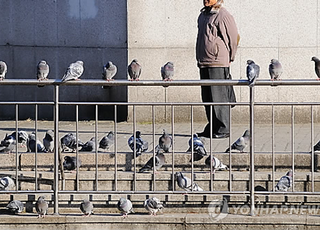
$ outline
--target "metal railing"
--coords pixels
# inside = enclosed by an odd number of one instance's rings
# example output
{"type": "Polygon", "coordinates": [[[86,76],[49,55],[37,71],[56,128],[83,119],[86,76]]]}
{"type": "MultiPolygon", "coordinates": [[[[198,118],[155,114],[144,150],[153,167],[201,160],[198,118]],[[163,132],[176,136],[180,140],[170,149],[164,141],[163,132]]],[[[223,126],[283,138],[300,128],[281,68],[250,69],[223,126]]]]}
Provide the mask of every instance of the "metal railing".
{"type": "MultiPolygon", "coordinates": [[[[191,127],[191,138],[193,134],[194,112],[193,110],[195,106],[200,106],[209,105],[212,118],[212,106],[219,105],[229,106],[230,112],[230,130],[231,128],[231,106],[235,105],[249,107],[250,113],[250,191],[232,191],[232,171],[231,150],[229,153],[229,187],[228,191],[213,191],[213,170],[211,166],[210,171],[210,191],[192,191],[189,193],[208,194],[246,194],[250,196],[251,210],[251,215],[254,215],[255,201],[255,194],[275,194],[275,191],[257,192],[254,189],[255,175],[255,169],[254,158],[255,154],[254,145],[254,110],[256,106],[272,106],[272,181],[273,189],[275,186],[275,162],[274,139],[274,106],[291,106],[292,120],[291,128],[292,148],[292,166],[293,172],[295,163],[294,152],[294,106],[311,106],[311,146],[313,146],[314,130],[313,125],[314,121],[313,108],[314,105],[320,105],[320,103],[309,103],[299,102],[277,103],[255,102],[254,93],[255,87],[262,86],[311,86],[320,85],[320,81],[314,80],[284,80],[278,81],[262,80],[258,80],[254,87],[247,87],[250,91],[249,102],[223,103],[192,103],[182,102],[148,103],[126,102],[59,102],[59,89],[60,85],[66,85],[70,87],[75,85],[124,86],[129,86],[133,87],[138,86],[168,86],[172,87],[177,86],[204,86],[221,85],[248,86],[248,80],[191,80],[166,82],[160,81],[136,81],[118,80],[112,81],[92,80],[72,81],[63,83],[59,80],[50,80],[41,82],[41,85],[50,86],[54,86],[54,96],[52,102],[41,102],[37,101],[29,102],[0,102],[0,105],[15,105],[16,121],[15,129],[18,133],[19,105],[35,105],[35,134],[37,140],[38,105],[49,105],[54,107],[54,171],[54,185],[52,190],[39,190],[37,176],[37,147],[35,151],[35,191],[30,191],[18,190],[18,185],[13,193],[50,193],[54,194],[54,213],[59,213],[58,198],[58,194],[72,194],[76,193],[85,194],[132,194],[136,193],[141,194],[165,194],[182,193],[174,189],[175,180],[174,177],[175,170],[174,159],[175,148],[174,144],[175,132],[175,124],[174,115],[176,106],[186,106],[190,107],[191,127]],[[153,187],[152,191],[141,190],[137,189],[137,178],[136,151],[134,151],[133,191],[120,191],[118,188],[118,173],[117,120],[117,106],[132,106],[133,116],[133,135],[137,131],[136,124],[136,107],[143,106],[151,106],[152,112],[153,158],[155,154],[155,106],[167,106],[171,107],[171,134],[173,138],[173,144],[171,153],[172,165],[171,171],[172,175],[172,191],[166,191],[156,190],[156,177],[153,176],[153,187]],[[78,109],[79,105],[90,105],[95,106],[95,140],[96,144],[95,153],[95,191],[91,191],[79,190],[79,165],[76,169],[76,191],[59,190],[59,108],[64,105],[74,105],[76,108],[76,140],[78,140],[78,132],[79,114],[78,109]],[[115,162],[114,177],[115,189],[111,191],[98,190],[98,122],[99,106],[114,106],[114,146],[115,162]]],[[[0,81],[0,86],[11,85],[37,85],[40,83],[36,80],[26,80],[12,79],[0,81]]],[[[288,192],[287,195],[294,194],[320,194],[320,192],[315,192],[314,165],[314,156],[315,154],[312,148],[311,178],[312,188],[311,192],[288,192]]],[[[16,146],[16,163],[15,180],[17,186],[19,182],[18,155],[18,143],[16,146]]],[[[194,165],[193,148],[191,151],[191,181],[194,182],[194,165]]],[[[210,155],[212,158],[213,153],[212,148],[212,135],[210,138],[210,155]]],[[[231,147],[233,137],[229,136],[229,147],[231,147]]],[[[134,140],[134,149],[136,149],[136,144],[134,140]]],[[[155,170],[153,166],[153,174],[155,176],[155,170]]],[[[0,194],[7,192],[1,190],[0,194]]],[[[78,149],[76,155],[78,160],[78,149]]]]}

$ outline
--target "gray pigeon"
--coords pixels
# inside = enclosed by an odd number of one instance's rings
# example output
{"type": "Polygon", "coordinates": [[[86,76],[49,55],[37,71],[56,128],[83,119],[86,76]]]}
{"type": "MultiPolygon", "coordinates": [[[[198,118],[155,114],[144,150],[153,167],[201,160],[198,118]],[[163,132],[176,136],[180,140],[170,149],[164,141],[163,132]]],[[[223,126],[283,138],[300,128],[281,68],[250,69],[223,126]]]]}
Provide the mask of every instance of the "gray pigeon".
{"type": "Polygon", "coordinates": [[[95,143],[96,145],[95,141],[95,137],[92,137],[91,139],[84,144],[83,144],[81,149],[80,150],[80,151],[84,151],[89,152],[95,151],[95,143]]]}
{"type": "MultiPolygon", "coordinates": [[[[148,147],[148,142],[143,140],[141,137],[141,133],[140,131],[136,131],[136,155],[139,156],[144,152],[147,151],[148,147]]],[[[134,135],[132,135],[128,140],[128,144],[131,150],[134,151],[134,135]]]]}
{"type": "Polygon", "coordinates": [[[80,209],[84,214],[86,216],[91,216],[89,215],[93,214],[93,204],[88,200],[83,200],[81,204],[80,205],[80,209]]]}
{"type": "Polygon", "coordinates": [[[99,143],[99,148],[101,148],[105,150],[105,149],[108,150],[109,150],[109,148],[113,145],[114,139],[114,135],[113,131],[111,131],[101,139],[99,143]]]}
{"type": "Polygon", "coordinates": [[[54,134],[52,130],[48,130],[46,133],[44,138],[43,139],[43,144],[47,152],[53,152],[54,150],[54,134]]]}
{"type": "Polygon", "coordinates": [[[102,79],[109,81],[114,79],[112,78],[116,75],[117,71],[117,66],[115,65],[110,61],[103,67],[103,77],[102,79]]]}
{"type": "Polygon", "coordinates": [[[159,139],[159,143],[157,147],[155,148],[159,148],[161,149],[165,152],[168,153],[172,145],[172,137],[167,133],[165,129],[163,129],[163,133],[162,135],[159,139]]]}
{"type": "Polygon", "coordinates": [[[170,81],[174,80],[172,78],[174,74],[174,64],[172,62],[168,62],[162,67],[161,68],[161,75],[163,80],[166,81],[170,81]]]}
{"type": "Polygon", "coordinates": [[[84,70],[83,63],[84,65],[83,61],[76,61],[75,63],[71,63],[65,73],[61,80],[61,82],[64,82],[72,80],[80,80],[81,75],[83,74],[84,70]]]}
{"type": "Polygon", "coordinates": [[[163,209],[163,205],[158,198],[154,197],[153,197],[151,198],[150,198],[144,201],[144,208],[148,211],[150,215],[152,215],[156,216],[157,212],[163,209]]]}
{"type": "MultiPolygon", "coordinates": [[[[224,164],[223,164],[221,160],[220,160],[216,157],[212,156],[212,162],[213,172],[215,173],[216,170],[226,170],[229,168],[224,164]]],[[[210,163],[211,156],[208,156],[206,160],[205,161],[206,166],[210,167],[211,166],[210,163]]]]}
{"type": "Polygon", "coordinates": [[[292,186],[292,183],[293,171],[291,170],[287,172],[286,175],[281,177],[275,188],[275,191],[282,192],[287,192],[290,187],[292,186]]]}
{"type": "Polygon", "coordinates": [[[313,56],[311,60],[315,62],[315,72],[318,78],[319,81],[320,79],[320,61],[317,57],[313,56]]]}
{"type": "Polygon", "coordinates": [[[124,218],[128,216],[129,213],[134,213],[133,207],[131,201],[127,199],[123,198],[120,198],[117,204],[117,207],[118,209],[121,213],[124,218]]]}
{"type": "Polygon", "coordinates": [[[272,81],[273,80],[280,80],[280,77],[283,71],[281,63],[276,59],[271,59],[271,62],[269,66],[269,73],[272,81]]]}
{"type": "MultiPolygon", "coordinates": [[[[18,131],[18,143],[19,143],[23,146],[25,146],[27,143],[29,138],[29,134],[25,131],[18,131]]],[[[13,133],[9,135],[14,138],[16,141],[16,132],[13,132],[13,133]]]]}
{"type": "Polygon", "coordinates": [[[200,187],[199,187],[194,181],[192,185],[191,183],[191,179],[185,176],[184,176],[182,172],[176,172],[176,174],[175,175],[178,186],[186,191],[192,191],[193,188],[193,191],[202,191],[204,190],[200,187]]]}
{"type": "Polygon", "coordinates": [[[77,167],[77,162],[80,168],[81,165],[81,161],[79,157],[78,161],[75,159],[77,159],[76,157],[66,156],[64,158],[63,166],[64,170],[75,170],[77,167]]]}
{"type": "Polygon", "coordinates": [[[0,152],[7,153],[11,153],[15,147],[16,145],[16,138],[10,135],[7,135],[6,133],[5,139],[1,141],[0,146],[0,152]]]}
{"type": "Polygon", "coordinates": [[[46,201],[44,196],[40,196],[37,201],[35,207],[38,214],[38,218],[41,217],[43,217],[44,218],[47,213],[48,207],[48,202],[46,201]]]}
{"type": "Polygon", "coordinates": [[[11,213],[15,214],[20,213],[22,212],[24,208],[24,204],[21,201],[17,200],[12,200],[14,201],[10,201],[6,207],[9,211],[11,213]]]}
{"type": "Polygon", "coordinates": [[[46,150],[43,144],[38,140],[36,140],[36,137],[34,132],[30,134],[29,135],[29,136],[27,144],[28,152],[35,152],[36,150],[36,145],[37,147],[37,152],[46,152],[46,150]]]}
{"type": "Polygon", "coordinates": [[[255,63],[255,62],[251,60],[247,60],[247,77],[249,82],[249,86],[252,87],[255,83],[256,79],[259,77],[260,67],[256,64],[255,63]]]}
{"type": "MultiPolygon", "coordinates": [[[[67,149],[71,149],[71,151],[75,151],[77,148],[77,143],[75,135],[71,134],[73,133],[69,133],[67,134],[61,138],[60,142],[61,142],[62,153],[63,152],[67,150],[67,149]]],[[[78,142],[78,147],[81,147],[83,144],[79,139],[78,142]]]]}
{"type": "Polygon", "coordinates": [[[46,62],[45,60],[42,60],[38,63],[37,68],[37,79],[40,81],[44,80],[48,80],[48,77],[47,79],[49,72],[49,66],[46,62]]]}
{"type": "MultiPolygon", "coordinates": [[[[242,153],[244,149],[245,148],[246,148],[249,143],[250,139],[250,131],[248,130],[246,130],[243,135],[244,136],[239,137],[233,144],[232,143],[231,150],[238,150],[242,153]]],[[[226,153],[230,151],[230,150],[228,147],[225,152],[226,153]]]]}
{"type": "Polygon", "coordinates": [[[14,190],[15,186],[15,184],[13,180],[13,179],[8,176],[6,176],[0,179],[0,191],[4,191],[3,190],[7,191],[14,190]]]}
{"type": "Polygon", "coordinates": [[[139,78],[141,74],[141,68],[140,64],[139,64],[137,59],[133,59],[129,66],[128,67],[128,71],[130,78],[131,81],[139,81],[139,78]]]}
{"type": "Polygon", "coordinates": [[[4,61],[0,61],[0,80],[4,80],[5,78],[5,76],[7,72],[7,66],[5,62],[4,61]]]}
{"type": "MultiPolygon", "coordinates": [[[[155,171],[158,171],[165,163],[165,157],[163,153],[163,150],[159,150],[155,156],[155,171]]],[[[153,168],[154,163],[153,162],[153,157],[151,157],[147,163],[138,171],[140,172],[151,171],[153,168]]]]}
{"type": "MultiPolygon", "coordinates": [[[[195,134],[193,136],[193,141],[194,161],[196,161],[201,160],[205,155],[206,157],[207,153],[205,149],[204,145],[202,141],[198,136],[199,135],[195,134]]],[[[188,148],[187,152],[191,152],[192,147],[192,140],[190,137],[189,142],[189,150],[188,148]]],[[[191,163],[191,158],[190,161],[191,163]]]]}

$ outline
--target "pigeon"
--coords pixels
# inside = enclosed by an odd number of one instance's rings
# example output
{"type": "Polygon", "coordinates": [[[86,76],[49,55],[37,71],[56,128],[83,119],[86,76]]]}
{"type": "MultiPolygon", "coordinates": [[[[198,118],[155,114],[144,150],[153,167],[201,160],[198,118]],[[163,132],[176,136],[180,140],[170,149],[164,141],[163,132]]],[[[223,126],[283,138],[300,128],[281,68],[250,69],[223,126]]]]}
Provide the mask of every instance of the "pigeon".
{"type": "Polygon", "coordinates": [[[64,82],[72,80],[81,80],[79,79],[84,72],[83,61],[76,61],[75,63],[71,63],[65,73],[61,80],[61,82],[64,82]]]}
{"type": "Polygon", "coordinates": [[[46,62],[45,60],[42,60],[38,63],[37,68],[37,79],[40,81],[44,80],[48,80],[48,77],[47,79],[49,72],[49,66],[46,62]]]}
{"type": "Polygon", "coordinates": [[[46,152],[46,150],[43,144],[38,140],[36,140],[36,137],[34,132],[30,134],[29,135],[29,136],[27,144],[28,152],[35,152],[36,150],[36,145],[37,147],[37,152],[46,152]]]}
{"type": "MultiPolygon", "coordinates": [[[[216,170],[226,170],[229,168],[220,161],[222,160],[220,160],[216,157],[212,156],[212,162],[213,172],[214,174],[216,170]]],[[[206,166],[211,167],[210,162],[211,156],[208,156],[205,161],[206,166]]]]}
{"type": "Polygon", "coordinates": [[[76,159],[78,158],[74,157],[66,156],[64,158],[63,166],[64,170],[75,170],[77,167],[77,162],[79,166],[80,167],[81,165],[81,161],[79,158],[78,161],[76,159]]]}
{"type": "Polygon", "coordinates": [[[5,62],[4,61],[0,61],[0,80],[4,80],[5,78],[5,76],[7,72],[7,66],[5,62]]]}
{"type": "Polygon", "coordinates": [[[154,197],[153,197],[151,198],[150,198],[144,201],[144,208],[148,211],[150,215],[152,215],[156,216],[157,212],[163,209],[163,205],[158,198],[154,197]]]}
{"type": "Polygon", "coordinates": [[[137,59],[133,59],[129,66],[128,67],[128,71],[130,78],[131,81],[136,80],[134,81],[139,81],[139,78],[141,74],[141,68],[140,64],[139,64],[137,59]]]}
{"type": "MultiPolygon", "coordinates": [[[[194,161],[196,161],[201,160],[205,155],[206,157],[207,153],[205,149],[204,145],[200,138],[199,138],[197,134],[194,134],[193,137],[193,145],[194,157],[194,161]]],[[[192,140],[190,137],[189,142],[189,150],[188,148],[187,152],[191,152],[192,140]]],[[[190,161],[191,163],[191,158],[190,161]]]]}
{"type": "Polygon", "coordinates": [[[0,146],[0,152],[7,153],[11,153],[15,147],[16,145],[16,138],[10,135],[7,135],[6,133],[5,139],[1,141],[0,146]]]}
{"type": "Polygon", "coordinates": [[[53,152],[54,148],[54,134],[52,130],[48,130],[46,133],[44,138],[43,139],[43,144],[46,150],[46,152],[53,152]]]}
{"type": "Polygon", "coordinates": [[[116,75],[117,71],[117,66],[115,65],[110,61],[103,67],[103,77],[102,79],[109,81],[114,79],[112,78],[116,75]]]}
{"type": "Polygon", "coordinates": [[[156,149],[158,148],[163,150],[164,152],[168,153],[172,145],[172,138],[165,130],[164,128],[163,130],[163,134],[159,139],[159,143],[156,147],[156,149]]]}
{"type": "MultiPolygon", "coordinates": [[[[29,134],[25,131],[18,131],[18,143],[19,143],[23,146],[25,146],[27,143],[29,138],[29,134]]],[[[16,141],[16,132],[13,132],[13,133],[9,135],[12,136],[16,141]]]]}
{"type": "Polygon", "coordinates": [[[271,59],[271,62],[269,66],[269,73],[272,81],[275,80],[280,80],[280,77],[283,71],[281,63],[277,60],[275,59],[271,59]]]}
{"type": "MultiPolygon", "coordinates": [[[[233,144],[232,143],[231,150],[238,150],[242,153],[245,151],[242,151],[246,148],[250,140],[250,131],[248,130],[246,130],[243,135],[244,136],[239,137],[233,144]]],[[[226,153],[230,151],[230,150],[228,147],[225,152],[226,153]]]]}
{"type": "MultiPolygon", "coordinates": [[[[163,150],[159,150],[157,154],[155,156],[155,171],[158,171],[165,163],[165,157],[162,151],[163,150]]],[[[153,157],[151,157],[147,163],[138,171],[140,172],[151,171],[153,168],[154,163],[153,162],[153,157]]]]}
{"type": "Polygon", "coordinates": [[[292,181],[293,171],[291,170],[287,172],[286,175],[281,177],[275,188],[275,191],[283,192],[287,192],[288,190],[292,185],[292,181]]]}
{"type": "Polygon", "coordinates": [[[83,144],[81,149],[80,150],[80,151],[84,151],[88,152],[95,151],[95,137],[92,137],[91,139],[84,144],[83,144]]]}
{"type": "Polygon", "coordinates": [[[91,216],[89,215],[93,214],[93,204],[88,200],[83,200],[81,204],[80,205],[80,209],[84,214],[86,216],[91,216]]]}
{"type": "Polygon", "coordinates": [[[247,60],[247,77],[249,82],[249,86],[252,87],[255,83],[256,79],[259,77],[260,67],[256,64],[255,63],[255,62],[251,60],[247,60]]]}
{"type": "Polygon", "coordinates": [[[44,196],[40,196],[37,201],[36,203],[36,207],[35,207],[38,214],[38,218],[41,217],[43,217],[44,218],[47,213],[48,207],[48,202],[46,201],[44,196]]]}
{"type": "MultiPolygon", "coordinates": [[[[136,155],[139,156],[144,152],[147,151],[148,147],[148,142],[143,140],[141,137],[141,133],[140,131],[136,131],[136,155]]],[[[131,150],[134,151],[134,135],[132,135],[128,140],[128,144],[131,150]]]]}
{"type": "Polygon", "coordinates": [[[317,57],[313,56],[311,60],[315,62],[315,72],[318,78],[319,81],[320,79],[320,61],[317,57]]]}
{"type": "Polygon", "coordinates": [[[101,148],[105,150],[105,149],[108,150],[109,150],[109,148],[113,145],[114,139],[114,135],[113,131],[111,131],[101,139],[99,143],[99,148],[101,148]]]}
{"type": "MultiPolygon", "coordinates": [[[[74,152],[75,151],[77,147],[77,143],[75,135],[71,134],[73,133],[69,133],[67,134],[61,138],[61,141],[60,139],[62,151],[63,153],[65,150],[70,149],[74,152]]],[[[78,147],[81,147],[83,144],[78,138],[78,147]]]]}
{"type": "Polygon", "coordinates": [[[22,212],[24,208],[24,204],[20,201],[18,200],[14,200],[10,202],[9,202],[7,206],[6,207],[9,211],[11,213],[15,214],[20,213],[22,212]]]}
{"type": "Polygon", "coordinates": [[[161,75],[163,80],[166,81],[170,81],[174,80],[172,78],[174,74],[174,66],[172,62],[168,62],[162,67],[161,68],[161,75]]]}
{"type": "Polygon", "coordinates": [[[120,198],[117,204],[117,207],[118,209],[121,213],[124,218],[128,216],[129,213],[134,213],[134,212],[131,201],[127,199],[123,198],[120,198]]]}
{"type": "Polygon", "coordinates": [[[194,181],[192,185],[191,183],[191,179],[185,176],[184,176],[182,172],[176,172],[175,176],[177,181],[178,186],[186,191],[202,191],[204,190],[200,187],[199,187],[194,181]]]}
{"type": "MultiPolygon", "coordinates": [[[[314,146],[314,151],[320,151],[320,141],[315,145],[314,146]]],[[[311,152],[310,151],[310,153],[311,153],[311,152]]]]}
{"type": "Polygon", "coordinates": [[[15,184],[13,180],[13,179],[8,176],[6,176],[0,179],[0,191],[4,191],[3,190],[7,191],[14,190],[15,186],[15,184]]]}

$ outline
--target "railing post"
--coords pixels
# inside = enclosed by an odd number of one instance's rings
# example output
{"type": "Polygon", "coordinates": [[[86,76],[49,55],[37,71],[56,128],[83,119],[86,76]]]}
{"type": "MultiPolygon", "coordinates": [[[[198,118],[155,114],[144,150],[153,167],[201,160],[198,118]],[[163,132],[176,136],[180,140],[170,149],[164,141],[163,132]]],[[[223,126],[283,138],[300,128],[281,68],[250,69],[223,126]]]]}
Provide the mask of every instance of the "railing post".
{"type": "Polygon", "coordinates": [[[253,213],[255,213],[254,188],[255,171],[254,166],[254,86],[250,87],[249,86],[250,92],[250,204],[251,206],[250,211],[250,215],[252,216],[256,215],[253,213]]]}
{"type": "Polygon", "coordinates": [[[54,215],[59,215],[58,195],[59,189],[59,140],[59,85],[54,85],[54,189],[53,187],[54,193],[54,215]]]}

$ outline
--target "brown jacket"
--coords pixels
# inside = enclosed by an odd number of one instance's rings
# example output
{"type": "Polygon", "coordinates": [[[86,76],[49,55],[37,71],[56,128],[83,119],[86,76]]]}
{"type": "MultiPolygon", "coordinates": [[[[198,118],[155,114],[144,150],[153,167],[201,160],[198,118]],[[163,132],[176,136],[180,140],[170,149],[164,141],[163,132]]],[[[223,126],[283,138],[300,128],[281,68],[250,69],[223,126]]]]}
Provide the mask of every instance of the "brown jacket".
{"type": "Polygon", "coordinates": [[[205,67],[230,67],[230,62],[234,61],[239,39],[237,28],[233,16],[223,7],[217,10],[213,9],[209,11],[204,8],[201,11],[201,13],[198,18],[198,33],[196,47],[196,58],[198,63],[198,67],[202,68],[205,67]]]}

